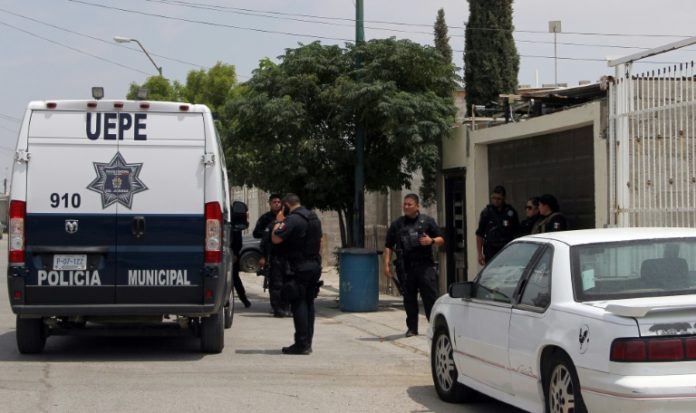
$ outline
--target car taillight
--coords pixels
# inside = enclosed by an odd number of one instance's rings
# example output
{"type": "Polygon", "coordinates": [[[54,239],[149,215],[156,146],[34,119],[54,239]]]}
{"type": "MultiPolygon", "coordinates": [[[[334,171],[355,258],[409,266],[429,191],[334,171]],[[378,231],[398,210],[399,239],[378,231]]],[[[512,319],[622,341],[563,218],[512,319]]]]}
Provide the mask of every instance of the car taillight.
{"type": "Polygon", "coordinates": [[[665,337],[649,337],[651,338],[631,339],[617,339],[612,342],[610,360],[618,362],[662,362],[675,361],[696,360],[696,338],[665,337]]]}
{"type": "Polygon", "coordinates": [[[13,200],[10,202],[9,221],[9,227],[8,231],[9,235],[9,264],[12,266],[17,266],[24,265],[25,257],[25,250],[24,227],[26,211],[26,202],[13,200]]]}
{"type": "Polygon", "coordinates": [[[223,227],[222,222],[222,211],[219,202],[211,202],[205,204],[205,220],[206,224],[205,247],[205,264],[213,264],[220,263],[222,258],[222,231],[223,227]]]}

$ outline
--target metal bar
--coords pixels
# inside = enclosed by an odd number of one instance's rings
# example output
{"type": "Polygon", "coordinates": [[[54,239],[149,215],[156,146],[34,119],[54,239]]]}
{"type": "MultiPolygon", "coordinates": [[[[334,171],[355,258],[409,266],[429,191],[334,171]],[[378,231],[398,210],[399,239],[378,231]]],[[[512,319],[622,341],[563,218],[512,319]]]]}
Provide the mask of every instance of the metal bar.
{"type": "Polygon", "coordinates": [[[696,37],[692,37],[685,39],[647,50],[638,52],[634,54],[620,58],[608,61],[608,67],[615,67],[624,64],[634,62],[638,60],[674,50],[696,44],[696,37]]]}

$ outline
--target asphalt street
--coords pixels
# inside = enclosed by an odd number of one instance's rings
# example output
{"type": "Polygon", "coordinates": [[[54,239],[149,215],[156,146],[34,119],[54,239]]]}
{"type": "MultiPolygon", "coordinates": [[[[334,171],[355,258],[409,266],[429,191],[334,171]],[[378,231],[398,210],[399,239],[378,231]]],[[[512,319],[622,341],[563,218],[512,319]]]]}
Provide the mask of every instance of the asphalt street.
{"type": "MultiPolygon", "coordinates": [[[[15,318],[8,304],[5,276],[0,279],[0,412],[15,412],[284,412],[330,411],[339,412],[521,412],[509,406],[483,397],[480,401],[467,405],[451,405],[439,400],[432,384],[429,362],[429,344],[424,335],[404,338],[404,315],[400,298],[381,295],[378,311],[362,313],[341,313],[338,303],[338,278],[334,271],[326,271],[324,287],[317,302],[318,311],[315,330],[314,353],[308,356],[282,355],[280,348],[291,343],[293,331],[292,320],[270,317],[267,295],[262,290],[262,278],[249,273],[241,275],[253,304],[247,310],[237,301],[233,327],[225,332],[225,349],[221,354],[207,355],[199,352],[199,340],[194,338],[113,337],[49,337],[44,354],[30,356],[18,354],[15,342],[15,318]]],[[[0,265],[4,272],[7,264],[6,235],[0,242],[0,265]]],[[[421,317],[421,331],[425,332],[426,320],[421,317]]]]}

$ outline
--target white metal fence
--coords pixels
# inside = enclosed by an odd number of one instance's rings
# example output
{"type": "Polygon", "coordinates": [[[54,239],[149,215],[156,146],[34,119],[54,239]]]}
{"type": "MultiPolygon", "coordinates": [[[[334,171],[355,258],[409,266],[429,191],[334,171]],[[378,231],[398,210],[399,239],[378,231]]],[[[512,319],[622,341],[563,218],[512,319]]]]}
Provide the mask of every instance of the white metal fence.
{"type": "Polygon", "coordinates": [[[696,84],[694,63],[690,62],[636,75],[627,70],[626,74],[614,80],[609,89],[609,176],[610,224],[624,227],[645,226],[696,226],[696,84]]]}

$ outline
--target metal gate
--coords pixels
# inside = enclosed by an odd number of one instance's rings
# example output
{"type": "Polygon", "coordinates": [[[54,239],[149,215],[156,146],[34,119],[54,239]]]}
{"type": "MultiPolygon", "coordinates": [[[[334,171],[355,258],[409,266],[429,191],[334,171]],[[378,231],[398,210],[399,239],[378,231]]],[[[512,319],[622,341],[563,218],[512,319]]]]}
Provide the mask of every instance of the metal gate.
{"type": "Polygon", "coordinates": [[[631,73],[631,64],[621,65],[614,80],[609,87],[609,175],[610,224],[622,227],[655,226],[682,226],[691,227],[696,224],[696,89],[694,61],[635,75],[631,73]]]}

